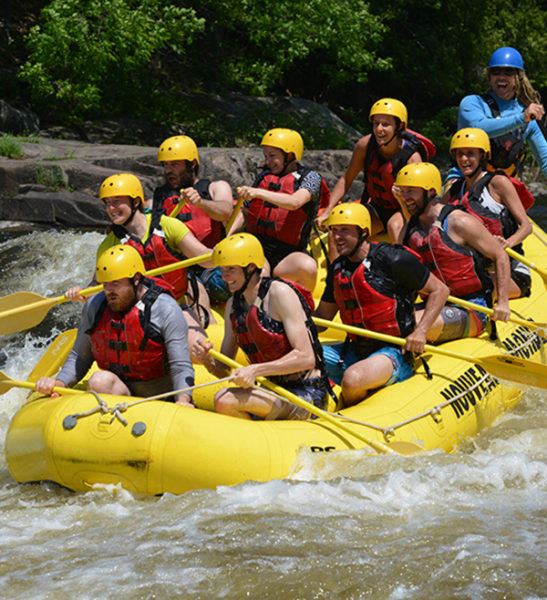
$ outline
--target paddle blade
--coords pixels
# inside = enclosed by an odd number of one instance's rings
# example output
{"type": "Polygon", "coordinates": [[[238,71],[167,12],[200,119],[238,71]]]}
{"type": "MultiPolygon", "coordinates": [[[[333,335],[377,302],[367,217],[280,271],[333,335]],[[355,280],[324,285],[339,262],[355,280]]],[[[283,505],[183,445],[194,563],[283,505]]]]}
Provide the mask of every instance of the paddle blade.
{"type": "Polygon", "coordinates": [[[34,385],[33,383],[14,380],[4,373],[5,372],[0,371],[0,395],[1,395],[7,392],[13,387],[21,387],[30,389],[34,389],[34,385]]]}
{"type": "Polygon", "coordinates": [[[39,324],[45,317],[51,308],[60,302],[59,298],[53,298],[47,299],[38,294],[31,292],[18,292],[4,297],[0,298],[0,335],[5,335],[14,333],[31,328],[39,324]]]}
{"type": "Polygon", "coordinates": [[[28,380],[32,382],[36,381],[41,377],[51,377],[57,374],[64,363],[74,344],[77,334],[77,329],[74,328],[59,334],[49,346],[29,375],[28,380]]]}
{"type": "Polygon", "coordinates": [[[547,389],[547,366],[523,359],[507,355],[499,355],[475,358],[475,362],[480,365],[493,376],[526,385],[547,389]]]}

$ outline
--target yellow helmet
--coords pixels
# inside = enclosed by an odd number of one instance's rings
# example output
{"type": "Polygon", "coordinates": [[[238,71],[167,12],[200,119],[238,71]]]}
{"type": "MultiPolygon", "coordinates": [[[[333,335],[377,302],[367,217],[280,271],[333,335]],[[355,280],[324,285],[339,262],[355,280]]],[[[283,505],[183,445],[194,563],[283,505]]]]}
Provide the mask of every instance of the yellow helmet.
{"type": "Polygon", "coordinates": [[[117,245],[109,248],[102,253],[97,262],[95,279],[100,283],[104,283],[126,278],[131,278],[138,273],[145,274],[145,269],[142,257],[136,249],[128,245],[117,245]]]}
{"type": "Polygon", "coordinates": [[[335,206],[331,211],[325,223],[328,228],[334,225],[355,225],[364,230],[367,229],[370,234],[371,230],[371,218],[368,209],[363,205],[356,202],[345,203],[335,206]]]}
{"type": "Polygon", "coordinates": [[[404,128],[406,128],[408,121],[408,115],[406,107],[401,101],[391,98],[382,98],[374,103],[371,108],[369,115],[369,121],[371,121],[373,116],[377,114],[390,115],[399,118],[404,128]]]}
{"type": "Polygon", "coordinates": [[[431,163],[422,162],[418,163],[411,163],[404,166],[398,173],[394,184],[398,186],[419,187],[427,191],[432,188],[440,196],[442,186],[441,175],[437,167],[431,163]]]}
{"type": "Polygon", "coordinates": [[[291,129],[281,128],[275,128],[268,131],[263,137],[260,146],[270,146],[281,149],[286,153],[293,152],[297,161],[301,161],[304,146],[302,136],[296,131],[291,129]]]}
{"type": "Polygon", "coordinates": [[[450,148],[450,152],[458,148],[477,148],[482,150],[490,156],[490,141],[486,132],[478,128],[463,128],[456,132],[451,139],[450,148]]]}
{"type": "Polygon", "coordinates": [[[135,175],[128,173],[120,173],[111,176],[104,180],[100,187],[100,200],[104,203],[105,198],[116,196],[128,196],[132,198],[138,198],[142,204],[144,200],[143,188],[139,180],[135,175]]]}
{"type": "Polygon", "coordinates": [[[163,141],[158,150],[158,162],[177,160],[186,160],[191,161],[196,160],[199,166],[199,158],[197,146],[191,137],[183,135],[179,135],[168,138],[163,141]]]}
{"type": "Polygon", "coordinates": [[[245,267],[253,263],[261,270],[265,262],[264,252],[261,244],[257,238],[251,234],[247,233],[236,233],[220,241],[215,247],[213,253],[213,262],[215,266],[238,266],[245,267]]]}

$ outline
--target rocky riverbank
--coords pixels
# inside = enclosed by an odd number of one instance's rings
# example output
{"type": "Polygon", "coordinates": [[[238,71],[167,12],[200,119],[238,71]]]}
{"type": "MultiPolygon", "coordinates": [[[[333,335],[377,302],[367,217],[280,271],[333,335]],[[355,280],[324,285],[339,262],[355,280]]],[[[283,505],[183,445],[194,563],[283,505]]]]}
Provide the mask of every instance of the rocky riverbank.
{"type": "MultiPolygon", "coordinates": [[[[163,182],[162,168],[157,161],[157,147],[82,142],[82,141],[33,136],[31,141],[20,143],[24,158],[12,159],[0,156],[0,218],[3,228],[50,227],[104,228],[108,224],[104,210],[98,199],[99,186],[107,176],[123,171],[132,172],[141,179],[146,196],[151,197],[155,187],[163,182]]],[[[200,177],[227,180],[235,191],[238,186],[251,183],[262,164],[262,155],[259,147],[251,148],[200,148],[200,177]]],[[[348,165],[351,150],[317,150],[304,152],[303,162],[321,173],[331,188],[348,165]]],[[[545,183],[531,183],[530,188],[538,203],[547,205],[547,191],[545,183]]],[[[360,176],[354,183],[348,195],[352,198],[359,198],[362,192],[363,184],[360,176]]]]}
{"type": "MultiPolygon", "coordinates": [[[[163,171],[157,160],[157,147],[86,143],[80,141],[35,137],[37,143],[21,142],[21,148],[25,157],[21,159],[10,159],[0,156],[0,219],[6,222],[25,222],[29,224],[45,226],[101,228],[107,225],[106,215],[98,199],[99,186],[106,177],[118,172],[132,172],[141,179],[146,197],[151,197],[155,187],[163,182],[163,171]]],[[[251,183],[262,164],[262,152],[257,148],[200,148],[200,177],[227,180],[235,191],[238,186],[251,183]]],[[[305,151],[304,163],[321,172],[331,188],[347,165],[351,155],[351,150],[305,151]]],[[[361,193],[362,183],[356,182],[351,192],[356,198],[361,193]]]]}

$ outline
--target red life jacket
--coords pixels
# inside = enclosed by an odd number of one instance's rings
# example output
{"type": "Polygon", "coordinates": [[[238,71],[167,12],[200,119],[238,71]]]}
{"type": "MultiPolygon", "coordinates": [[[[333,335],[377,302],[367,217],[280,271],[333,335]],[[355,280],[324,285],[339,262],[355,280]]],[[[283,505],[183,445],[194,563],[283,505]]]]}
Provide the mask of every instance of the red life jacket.
{"type": "Polygon", "coordinates": [[[418,253],[423,263],[442,281],[449,287],[451,294],[462,298],[483,294],[488,294],[492,289],[492,283],[486,270],[486,260],[480,253],[455,243],[444,229],[445,220],[452,211],[461,209],[455,206],[444,206],[435,222],[427,233],[423,230],[418,217],[412,217],[408,225],[403,243],[418,253]]]}
{"type": "MultiPolygon", "coordinates": [[[[405,337],[413,331],[415,326],[414,305],[416,293],[409,294],[402,291],[400,285],[382,265],[382,261],[389,261],[390,254],[393,250],[393,246],[386,243],[371,243],[368,255],[352,273],[343,267],[347,259],[339,258],[333,263],[334,287],[334,297],[340,312],[342,322],[349,325],[360,326],[376,332],[405,337]]],[[[359,341],[358,336],[350,335],[351,340],[359,341]]]]}
{"type": "MultiPolygon", "coordinates": [[[[328,188],[322,181],[321,188],[321,198],[315,201],[311,200],[298,209],[292,211],[258,199],[251,200],[248,206],[246,225],[247,232],[260,236],[267,236],[292,246],[297,250],[304,249],[308,244],[313,220],[317,214],[318,206],[325,203],[323,196],[324,187],[328,188]]],[[[311,170],[298,164],[297,169],[289,174],[282,176],[274,175],[267,170],[263,171],[254,182],[253,186],[272,191],[292,194],[298,190],[304,177],[311,170]]]]}
{"type": "Polygon", "coordinates": [[[282,322],[272,319],[262,308],[263,301],[269,290],[272,281],[283,281],[294,289],[310,310],[314,310],[314,302],[311,293],[298,283],[278,278],[264,277],[261,281],[256,299],[250,308],[243,307],[242,294],[234,293],[232,309],[230,316],[231,325],[238,344],[247,355],[251,363],[260,363],[276,360],[288,354],[293,348],[286,335],[282,322]]]}
{"type": "MultiPolygon", "coordinates": [[[[122,244],[126,244],[136,249],[143,258],[144,266],[147,271],[153,269],[180,261],[184,260],[184,256],[170,248],[165,239],[165,236],[160,224],[161,214],[153,212],[147,237],[143,243],[138,237],[131,235],[121,226],[114,226],[111,228],[122,244]]],[[[185,294],[188,288],[187,273],[187,269],[179,269],[162,275],[159,277],[172,287],[173,295],[177,300],[185,294]]]]}
{"type": "Polygon", "coordinates": [[[416,132],[406,129],[401,135],[406,142],[402,149],[391,159],[387,159],[380,153],[374,134],[370,137],[365,156],[363,170],[365,186],[362,198],[362,203],[370,202],[381,210],[386,210],[394,213],[401,209],[391,190],[398,172],[408,161],[415,152],[418,152],[425,163],[436,154],[435,145],[427,138],[416,132]]]}
{"type": "Polygon", "coordinates": [[[109,308],[105,299],[93,325],[89,331],[92,354],[100,369],[112,371],[123,380],[132,380],[147,381],[162,377],[166,374],[166,349],[160,334],[150,325],[150,309],[160,294],[169,292],[162,281],[146,278],[145,283],[148,289],[140,300],[126,313],[115,313],[109,308]]]}
{"type": "Polygon", "coordinates": [[[514,218],[508,209],[504,205],[501,209],[500,213],[495,213],[483,204],[482,195],[485,188],[487,189],[490,182],[495,175],[506,175],[503,171],[485,173],[467,192],[463,193],[465,180],[461,179],[456,180],[452,185],[450,189],[451,195],[449,203],[457,206],[461,206],[467,212],[482,222],[488,231],[493,235],[507,238],[517,231],[518,226],[514,218]]]}
{"type": "MultiPolygon", "coordinates": [[[[210,248],[214,247],[225,235],[225,231],[222,222],[213,219],[199,207],[186,203],[176,216],[180,221],[184,222],[197,239],[210,248]]],[[[155,189],[154,195],[154,211],[161,210],[162,214],[169,216],[175,208],[181,201],[181,196],[166,185],[155,189]]],[[[210,200],[211,196],[209,191],[210,181],[206,179],[201,179],[193,186],[204,200],[210,200]]]]}

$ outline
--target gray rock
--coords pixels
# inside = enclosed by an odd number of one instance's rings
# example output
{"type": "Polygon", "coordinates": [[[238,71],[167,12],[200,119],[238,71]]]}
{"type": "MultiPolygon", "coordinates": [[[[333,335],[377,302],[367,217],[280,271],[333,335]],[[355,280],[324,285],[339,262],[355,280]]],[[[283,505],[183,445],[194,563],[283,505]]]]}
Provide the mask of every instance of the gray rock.
{"type": "MultiPolygon", "coordinates": [[[[102,228],[109,222],[98,198],[99,186],[106,177],[119,172],[132,172],[142,181],[145,197],[151,198],[155,187],[164,182],[162,167],[157,162],[157,147],[99,144],[92,144],[74,140],[63,140],[48,138],[40,138],[40,143],[20,143],[26,158],[19,160],[0,157],[0,219],[7,221],[24,221],[30,224],[41,224],[90,228],[102,228]]],[[[251,184],[262,166],[262,154],[258,146],[254,148],[200,148],[200,178],[224,179],[231,184],[235,199],[237,186],[251,184]]],[[[321,173],[331,188],[348,164],[351,154],[349,150],[309,151],[304,154],[303,163],[321,173]]],[[[362,189],[362,183],[356,182],[350,191],[350,195],[355,198],[359,197],[362,189]]]]}
{"type": "MultiPolygon", "coordinates": [[[[23,221],[30,224],[91,228],[102,228],[109,222],[98,198],[99,186],[106,177],[119,172],[132,172],[141,180],[146,198],[151,198],[154,188],[163,183],[163,171],[157,160],[157,147],[84,143],[80,141],[40,138],[40,143],[20,143],[26,158],[19,160],[0,157],[0,218],[6,222],[23,221]]],[[[235,199],[237,186],[251,184],[262,166],[262,154],[259,146],[252,148],[200,148],[200,178],[224,179],[230,183],[235,199]]],[[[351,150],[304,151],[303,163],[321,173],[331,189],[349,164],[351,150]]],[[[545,184],[539,183],[531,186],[536,199],[533,218],[545,203],[545,184]]],[[[360,198],[363,187],[361,174],[352,185],[347,197],[354,199],[360,198]]]]}
{"type": "Polygon", "coordinates": [[[13,134],[39,133],[39,120],[38,116],[29,110],[19,108],[17,109],[13,107],[4,101],[0,99],[0,131],[13,134]]]}

